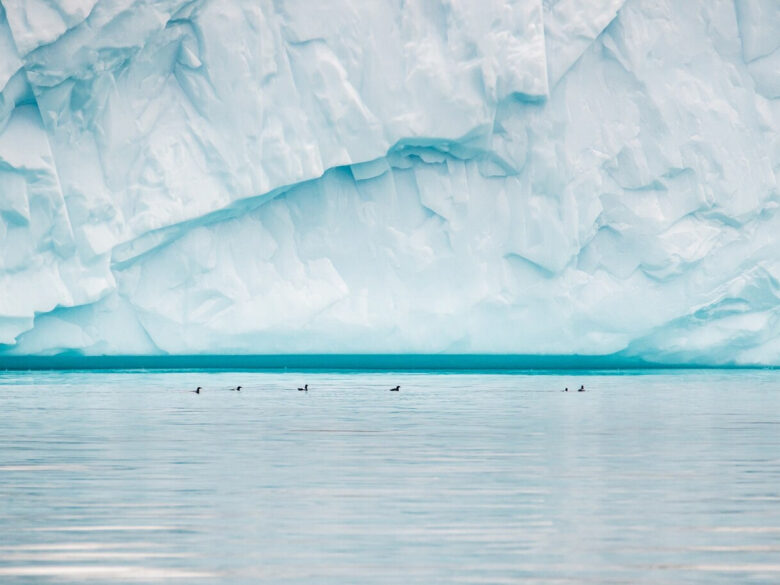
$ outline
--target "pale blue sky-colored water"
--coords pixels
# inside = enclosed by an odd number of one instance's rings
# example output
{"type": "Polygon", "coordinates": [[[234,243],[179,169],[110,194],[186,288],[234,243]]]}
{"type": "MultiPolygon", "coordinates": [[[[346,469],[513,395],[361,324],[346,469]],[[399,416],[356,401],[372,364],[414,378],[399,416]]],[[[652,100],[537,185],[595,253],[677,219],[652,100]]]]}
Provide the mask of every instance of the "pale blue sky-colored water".
{"type": "Polygon", "coordinates": [[[542,375],[401,373],[117,372],[0,372],[0,580],[3,584],[165,582],[198,583],[420,583],[777,583],[780,579],[780,372],[756,370],[546,374],[542,375]],[[585,383],[587,393],[562,393],[585,383]],[[311,385],[308,394],[295,390],[304,383],[311,385]],[[200,396],[189,392],[200,384],[205,389],[200,396]],[[238,383],[245,387],[240,393],[227,390],[238,383]],[[400,383],[401,393],[387,391],[400,383]]]}

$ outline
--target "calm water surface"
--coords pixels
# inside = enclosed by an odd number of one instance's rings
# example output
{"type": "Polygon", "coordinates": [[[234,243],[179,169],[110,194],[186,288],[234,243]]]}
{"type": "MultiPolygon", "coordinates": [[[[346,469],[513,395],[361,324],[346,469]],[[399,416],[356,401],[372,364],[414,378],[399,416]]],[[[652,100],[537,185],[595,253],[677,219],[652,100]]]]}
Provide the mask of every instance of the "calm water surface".
{"type": "Polygon", "coordinates": [[[333,584],[542,583],[547,584],[780,583],[780,371],[712,371],[619,375],[335,374],[64,372],[0,373],[0,584],[129,582],[333,584]],[[589,389],[585,394],[559,392],[582,383],[589,389]],[[240,394],[226,389],[237,383],[246,387],[240,394]],[[200,396],[188,391],[198,385],[206,387],[200,396]],[[295,391],[308,381],[310,393],[295,391]],[[386,391],[397,383],[400,393],[386,391]]]}

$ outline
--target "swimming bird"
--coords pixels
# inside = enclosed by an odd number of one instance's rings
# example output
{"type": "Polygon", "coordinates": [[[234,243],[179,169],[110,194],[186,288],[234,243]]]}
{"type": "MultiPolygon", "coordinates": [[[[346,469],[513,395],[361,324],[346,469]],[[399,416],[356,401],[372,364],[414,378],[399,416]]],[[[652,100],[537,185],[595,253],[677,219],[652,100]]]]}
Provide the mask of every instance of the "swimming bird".
{"type": "Polygon", "coordinates": [[[193,391],[190,391],[197,394],[200,394],[200,392],[202,388],[203,387],[197,387],[197,389],[193,391]]]}
{"type": "Polygon", "coordinates": [[[396,387],[390,389],[390,391],[400,391],[400,386],[396,386],[396,387]]]}
{"type": "Polygon", "coordinates": [[[241,391],[242,386],[238,385],[240,386],[234,387],[236,388],[231,388],[232,391],[241,391]]]}
{"type": "Polygon", "coordinates": [[[584,392],[586,391],[584,387],[584,385],[581,385],[579,389],[576,391],[580,392],[584,392]]]}
{"type": "Polygon", "coordinates": [[[569,391],[567,386],[566,388],[565,386],[564,392],[568,392],[569,391]]]}
{"type": "Polygon", "coordinates": [[[305,384],[303,388],[299,387],[298,390],[299,391],[308,391],[308,384],[305,384]]]}

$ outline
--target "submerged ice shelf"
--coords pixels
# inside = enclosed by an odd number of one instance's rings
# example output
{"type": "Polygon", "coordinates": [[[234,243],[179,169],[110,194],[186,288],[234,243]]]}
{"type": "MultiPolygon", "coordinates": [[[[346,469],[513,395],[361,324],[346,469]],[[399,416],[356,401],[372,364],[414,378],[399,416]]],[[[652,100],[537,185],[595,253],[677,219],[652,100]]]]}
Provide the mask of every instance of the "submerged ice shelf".
{"type": "Polygon", "coordinates": [[[0,354],[35,355],[72,351],[89,354],[381,352],[620,355],[657,363],[780,364],[780,140],[780,6],[772,0],[674,2],[670,0],[528,0],[381,2],[280,3],[233,0],[77,0],[58,7],[32,0],[0,1],[0,354]]]}

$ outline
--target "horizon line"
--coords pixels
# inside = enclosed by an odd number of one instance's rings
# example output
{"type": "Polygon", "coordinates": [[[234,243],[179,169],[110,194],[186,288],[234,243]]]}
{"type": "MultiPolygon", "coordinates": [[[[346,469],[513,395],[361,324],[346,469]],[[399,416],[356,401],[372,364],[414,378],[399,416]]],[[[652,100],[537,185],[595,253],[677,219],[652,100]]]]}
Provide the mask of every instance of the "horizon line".
{"type": "Polygon", "coordinates": [[[459,372],[504,371],[625,370],[733,369],[778,369],[777,365],[710,364],[695,362],[663,363],[618,354],[602,355],[517,354],[429,354],[415,353],[349,354],[345,353],[277,354],[189,354],[167,355],[87,355],[69,352],[49,356],[37,355],[0,355],[0,370],[7,371],[31,370],[234,370],[263,371],[453,371],[459,372]]]}

